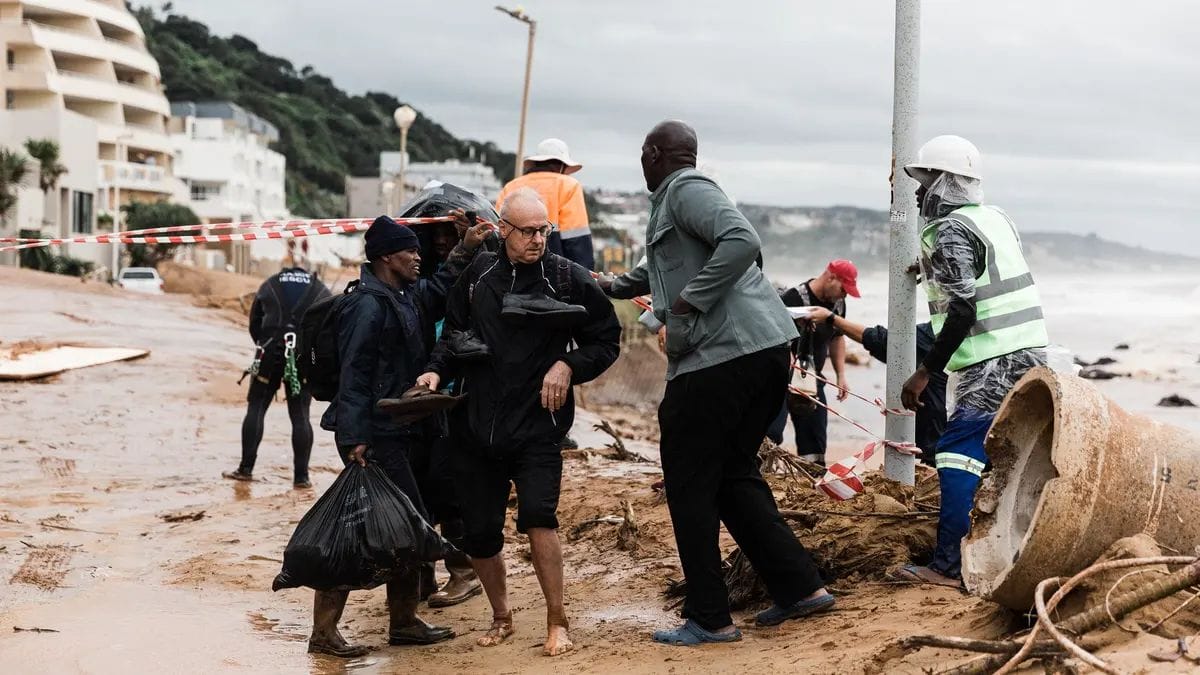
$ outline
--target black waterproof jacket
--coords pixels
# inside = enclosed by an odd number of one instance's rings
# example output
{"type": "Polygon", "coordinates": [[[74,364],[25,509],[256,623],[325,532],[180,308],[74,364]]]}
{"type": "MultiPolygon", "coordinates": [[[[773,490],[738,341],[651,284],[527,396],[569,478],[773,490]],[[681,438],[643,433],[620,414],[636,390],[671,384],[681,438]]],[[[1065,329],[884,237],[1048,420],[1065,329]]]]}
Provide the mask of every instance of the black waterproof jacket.
{"type": "Polygon", "coordinates": [[[571,367],[574,386],[595,379],[614,363],[619,353],[621,329],[611,302],[584,268],[548,251],[539,261],[531,264],[511,263],[502,248],[500,252],[479,254],[450,292],[442,340],[434,351],[428,370],[439,373],[443,382],[457,378],[468,399],[453,411],[450,422],[456,434],[473,445],[500,455],[528,444],[560,441],[574,424],[574,396],[569,391],[565,405],[553,414],[541,405],[543,378],[554,363],[561,360],[571,367]],[[500,316],[504,296],[509,293],[538,293],[587,308],[587,320],[572,328],[548,328],[537,324],[534,319],[506,320],[500,316]],[[471,328],[492,350],[488,361],[460,363],[453,360],[445,345],[449,331],[471,328]],[[559,275],[560,265],[564,265],[565,274],[559,275]]]}
{"type": "Polygon", "coordinates": [[[389,287],[376,277],[368,263],[362,266],[359,283],[340,306],[337,319],[340,368],[337,396],[323,416],[320,427],[334,432],[338,447],[369,444],[382,437],[416,436],[422,433],[421,426],[400,426],[390,415],[376,410],[376,403],[383,398],[397,398],[414,385],[428,359],[434,343],[435,325],[444,316],[447,293],[473,256],[460,244],[453,250],[440,272],[399,289],[389,287]]]}

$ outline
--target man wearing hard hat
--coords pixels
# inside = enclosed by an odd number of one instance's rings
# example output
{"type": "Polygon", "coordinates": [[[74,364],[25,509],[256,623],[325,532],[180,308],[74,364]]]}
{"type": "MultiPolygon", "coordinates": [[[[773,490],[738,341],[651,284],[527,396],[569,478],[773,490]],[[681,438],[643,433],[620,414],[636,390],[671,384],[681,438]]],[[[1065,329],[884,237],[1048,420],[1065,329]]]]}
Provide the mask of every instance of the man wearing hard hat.
{"type": "Polygon", "coordinates": [[[1005,395],[1030,368],[1045,364],[1048,339],[1038,290],[1025,260],[1016,226],[1003,210],[983,203],[981,158],[977,147],[962,137],[948,135],[935,137],[919,149],[917,161],[904,168],[918,183],[917,198],[925,225],[920,235],[922,269],[936,341],[915,372],[904,385],[901,398],[905,407],[915,411],[932,374],[945,369],[954,384],[955,404],[934,456],[942,495],[936,548],[929,566],[909,565],[897,571],[899,578],[955,586],[961,585],[961,539],[968,533],[974,496],[988,459],[983,442],[1005,395]]]}
{"type": "Polygon", "coordinates": [[[550,223],[555,226],[547,245],[548,249],[581,265],[591,272],[594,268],[594,252],[582,186],[572,175],[582,168],[582,164],[572,161],[566,143],[556,138],[548,138],[538,144],[535,154],[527,156],[523,163],[523,174],[506,184],[497,200],[496,209],[500,210],[506,198],[515,191],[523,187],[533,188],[538,194],[547,208],[550,223]]]}

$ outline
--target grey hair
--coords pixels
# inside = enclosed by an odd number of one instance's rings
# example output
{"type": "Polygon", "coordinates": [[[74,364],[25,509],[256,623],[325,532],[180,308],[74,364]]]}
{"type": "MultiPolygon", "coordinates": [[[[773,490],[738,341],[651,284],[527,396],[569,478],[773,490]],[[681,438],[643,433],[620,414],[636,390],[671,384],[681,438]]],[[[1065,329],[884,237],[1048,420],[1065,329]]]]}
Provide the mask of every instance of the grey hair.
{"type": "Polygon", "coordinates": [[[537,191],[530,187],[521,187],[512,192],[505,200],[501,207],[499,215],[501,219],[511,222],[508,217],[510,211],[520,205],[532,203],[536,203],[546,210],[545,204],[537,191]]]}

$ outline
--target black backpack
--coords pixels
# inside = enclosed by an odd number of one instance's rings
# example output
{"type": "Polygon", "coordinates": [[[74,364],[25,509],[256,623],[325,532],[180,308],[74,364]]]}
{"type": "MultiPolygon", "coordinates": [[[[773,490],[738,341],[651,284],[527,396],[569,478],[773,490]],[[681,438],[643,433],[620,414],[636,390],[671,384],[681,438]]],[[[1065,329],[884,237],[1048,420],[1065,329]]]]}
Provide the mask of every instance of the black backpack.
{"type": "Polygon", "coordinates": [[[346,298],[358,286],[358,280],[349,283],[343,293],[322,298],[308,307],[301,320],[297,338],[297,366],[302,384],[306,385],[315,400],[328,402],[334,400],[338,391],[340,364],[337,339],[340,308],[346,298]]]}

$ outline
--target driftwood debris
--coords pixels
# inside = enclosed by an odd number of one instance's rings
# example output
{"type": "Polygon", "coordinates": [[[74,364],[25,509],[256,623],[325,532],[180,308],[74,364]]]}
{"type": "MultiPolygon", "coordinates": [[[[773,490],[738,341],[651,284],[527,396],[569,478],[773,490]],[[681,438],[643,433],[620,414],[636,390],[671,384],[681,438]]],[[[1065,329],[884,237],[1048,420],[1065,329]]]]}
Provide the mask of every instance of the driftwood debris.
{"type": "Polygon", "coordinates": [[[617,547],[622,550],[631,552],[636,550],[638,546],[639,527],[636,520],[631,501],[629,500],[622,500],[621,504],[623,513],[622,522],[618,530],[617,537],[617,547]]]}
{"type": "Polygon", "coordinates": [[[607,447],[614,451],[616,459],[623,461],[628,461],[644,463],[649,460],[627,449],[620,435],[606,419],[599,424],[594,425],[594,429],[604,432],[613,438],[614,442],[607,445],[607,447]]]}

